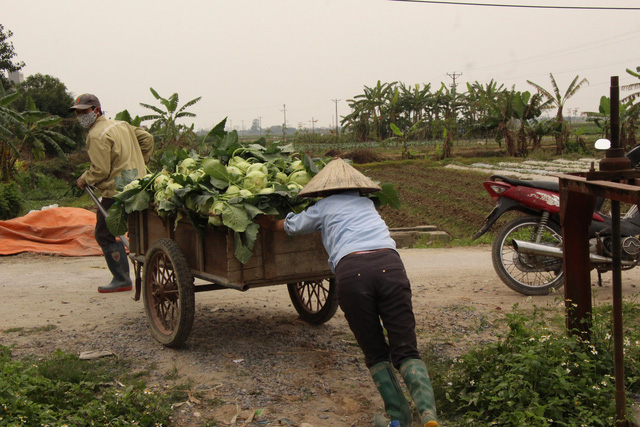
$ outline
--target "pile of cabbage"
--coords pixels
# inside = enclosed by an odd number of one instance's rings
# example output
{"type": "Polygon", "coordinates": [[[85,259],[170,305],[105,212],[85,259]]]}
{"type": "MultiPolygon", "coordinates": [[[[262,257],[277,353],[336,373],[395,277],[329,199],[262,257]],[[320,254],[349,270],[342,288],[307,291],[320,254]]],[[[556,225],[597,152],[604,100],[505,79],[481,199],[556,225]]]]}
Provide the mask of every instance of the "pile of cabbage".
{"type": "MultiPolygon", "coordinates": [[[[259,228],[253,221],[254,217],[261,214],[283,217],[289,212],[301,212],[315,200],[297,196],[302,187],[329,162],[332,158],[313,158],[295,152],[292,145],[281,146],[278,142],[268,144],[264,138],[249,144],[240,143],[236,132],[224,132],[224,120],[206,136],[198,151],[179,149],[172,152],[165,152],[161,161],[163,167],[161,171],[149,173],[138,180],[136,170],[126,171],[115,182],[119,192],[113,197],[117,201],[107,212],[107,224],[113,235],[123,235],[127,230],[127,214],[153,207],[160,216],[173,218],[176,223],[186,216],[198,231],[204,234],[209,226],[225,226],[234,231],[235,257],[244,264],[250,259],[259,228]]],[[[378,196],[388,203],[397,196],[393,187],[383,186],[383,192],[378,196]]]]}

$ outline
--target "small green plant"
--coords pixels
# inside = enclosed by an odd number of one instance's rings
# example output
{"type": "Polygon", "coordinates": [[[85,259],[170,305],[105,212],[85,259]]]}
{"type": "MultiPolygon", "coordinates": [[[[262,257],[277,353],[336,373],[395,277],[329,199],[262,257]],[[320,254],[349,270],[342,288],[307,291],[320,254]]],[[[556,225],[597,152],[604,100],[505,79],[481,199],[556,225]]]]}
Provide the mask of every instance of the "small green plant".
{"type": "MultiPolygon", "coordinates": [[[[530,317],[525,316],[516,306],[512,313],[505,316],[510,330],[500,341],[471,351],[463,356],[452,360],[445,374],[433,377],[439,408],[452,425],[551,426],[609,426],[613,424],[615,413],[615,392],[610,307],[595,311],[589,340],[551,329],[541,310],[535,309],[530,317]]],[[[637,361],[640,356],[640,335],[635,327],[625,331],[625,384],[628,392],[637,393],[640,388],[640,369],[637,361]]],[[[625,314],[635,323],[640,316],[640,307],[632,302],[626,302],[625,314]]]]}
{"type": "Polygon", "coordinates": [[[25,335],[35,334],[44,332],[48,332],[56,329],[57,327],[54,325],[47,325],[43,326],[30,328],[25,328],[21,327],[11,328],[4,330],[5,333],[17,333],[22,336],[25,335]]]}
{"type": "Polygon", "coordinates": [[[126,365],[123,361],[109,358],[86,361],[58,350],[45,360],[15,360],[11,355],[11,349],[0,345],[0,425],[72,425],[76,426],[93,425],[115,426],[126,425],[168,425],[170,405],[166,398],[147,389],[142,382],[132,380],[127,376],[126,365]]]}
{"type": "Polygon", "coordinates": [[[20,197],[18,185],[14,181],[4,184],[0,182],[0,220],[6,220],[14,218],[18,216],[22,206],[22,201],[20,197]]]}

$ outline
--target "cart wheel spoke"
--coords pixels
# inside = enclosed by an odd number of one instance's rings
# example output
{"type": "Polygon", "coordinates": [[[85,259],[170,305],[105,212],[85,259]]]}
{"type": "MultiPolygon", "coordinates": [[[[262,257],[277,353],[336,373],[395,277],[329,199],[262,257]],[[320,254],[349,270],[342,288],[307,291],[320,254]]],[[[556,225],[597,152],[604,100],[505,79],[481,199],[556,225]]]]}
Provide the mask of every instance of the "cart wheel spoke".
{"type": "Polygon", "coordinates": [[[329,279],[314,280],[287,284],[288,290],[293,304],[301,318],[309,323],[320,324],[329,320],[335,313],[338,307],[335,289],[335,280],[333,278],[329,279]]]}
{"type": "Polygon", "coordinates": [[[170,239],[161,239],[153,244],[146,256],[145,265],[144,300],[146,313],[155,337],[166,346],[175,347],[180,346],[187,338],[192,327],[194,312],[194,296],[193,277],[184,256],[176,243],[170,239]]]}

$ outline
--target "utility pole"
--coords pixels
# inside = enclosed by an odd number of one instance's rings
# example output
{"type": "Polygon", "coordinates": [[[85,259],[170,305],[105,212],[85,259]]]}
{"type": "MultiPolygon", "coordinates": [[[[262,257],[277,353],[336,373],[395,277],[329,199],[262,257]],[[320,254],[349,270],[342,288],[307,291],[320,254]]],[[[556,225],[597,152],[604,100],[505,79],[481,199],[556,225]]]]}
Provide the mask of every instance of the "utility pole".
{"type": "Polygon", "coordinates": [[[260,116],[258,117],[259,121],[259,131],[261,137],[262,134],[262,127],[261,122],[262,116],[260,116]]]}
{"type": "Polygon", "coordinates": [[[312,134],[315,134],[315,122],[319,121],[312,116],[312,118],[310,122],[311,122],[312,126],[312,134]]]}
{"type": "Polygon", "coordinates": [[[335,117],[336,123],[335,121],[336,135],[336,141],[340,140],[339,139],[338,120],[338,102],[341,100],[339,99],[335,99],[331,100],[335,103],[336,116],[335,117]]]}
{"type": "Polygon", "coordinates": [[[283,141],[286,141],[286,104],[283,104],[283,110],[279,110],[282,111],[284,114],[284,119],[282,127],[283,135],[283,141]]]}
{"type": "Polygon", "coordinates": [[[448,76],[452,78],[453,82],[451,86],[454,94],[456,91],[456,78],[462,75],[462,73],[460,73],[456,74],[455,70],[452,74],[447,73],[448,76]]]}

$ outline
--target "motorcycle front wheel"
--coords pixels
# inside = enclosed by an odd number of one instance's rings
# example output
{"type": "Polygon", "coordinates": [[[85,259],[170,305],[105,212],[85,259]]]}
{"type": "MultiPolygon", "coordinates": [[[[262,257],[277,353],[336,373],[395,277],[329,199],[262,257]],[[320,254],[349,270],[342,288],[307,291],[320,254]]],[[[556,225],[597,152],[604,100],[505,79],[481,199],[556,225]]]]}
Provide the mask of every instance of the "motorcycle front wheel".
{"type": "Polygon", "coordinates": [[[492,246],[492,259],[495,271],[503,282],[510,288],[525,295],[545,295],[564,285],[563,259],[544,255],[523,254],[516,251],[512,244],[513,239],[528,242],[537,243],[553,247],[558,247],[562,245],[561,229],[556,223],[548,222],[541,230],[540,217],[528,216],[515,219],[504,226],[497,234],[492,246]]]}

